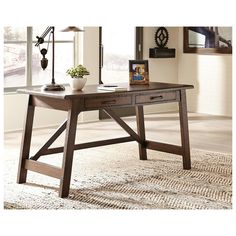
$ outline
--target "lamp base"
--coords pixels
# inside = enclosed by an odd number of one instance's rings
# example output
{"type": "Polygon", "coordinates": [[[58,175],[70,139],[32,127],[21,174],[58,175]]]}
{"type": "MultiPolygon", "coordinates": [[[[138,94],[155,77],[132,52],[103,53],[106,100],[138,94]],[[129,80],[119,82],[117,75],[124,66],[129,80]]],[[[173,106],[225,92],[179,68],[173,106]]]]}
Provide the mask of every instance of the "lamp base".
{"type": "Polygon", "coordinates": [[[65,89],[66,88],[62,85],[56,84],[47,84],[43,86],[42,89],[42,90],[47,91],[64,91],[65,89]]]}

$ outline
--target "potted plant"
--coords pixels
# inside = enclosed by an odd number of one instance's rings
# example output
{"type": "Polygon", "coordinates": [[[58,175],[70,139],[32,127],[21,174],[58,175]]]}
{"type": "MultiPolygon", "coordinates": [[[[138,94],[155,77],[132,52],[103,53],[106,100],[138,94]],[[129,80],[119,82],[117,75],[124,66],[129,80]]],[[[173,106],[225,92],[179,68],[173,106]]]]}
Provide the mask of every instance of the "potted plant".
{"type": "Polygon", "coordinates": [[[85,86],[87,79],[88,78],[84,78],[85,75],[89,75],[90,74],[88,70],[84,66],[80,64],[75,67],[68,69],[66,73],[71,76],[70,85],[73,91],[74,90],[80,90],[85,86]]]}

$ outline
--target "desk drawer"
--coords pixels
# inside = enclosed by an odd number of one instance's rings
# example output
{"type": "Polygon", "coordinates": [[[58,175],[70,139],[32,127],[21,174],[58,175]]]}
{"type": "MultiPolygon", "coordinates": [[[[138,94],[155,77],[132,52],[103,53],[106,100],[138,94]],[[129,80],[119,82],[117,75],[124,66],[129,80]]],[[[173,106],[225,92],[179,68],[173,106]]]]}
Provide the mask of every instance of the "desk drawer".
{"type": "Polygon", "coordinates": [[[160,102],[160,103],[164,102],[173,101],[179,101],[179,97],[177,92],[175,91],[171,92],[169,92],[153,93],[142,95],[137,95],[135,98],[135,103],[138,104],[152,103],[156,103],[160,102]]]}
{"type": "Polygon", "coordinates": [[[109,96],[105,97],[101,97],[103,98],[98,97],[90,98],[85,99],[85,108],[88,109],[93,109],[105,107],[121,106],[130,105],[132,104],[132,97],[130,96],[116,96],[118,97],[112,96],[109,96]]]}

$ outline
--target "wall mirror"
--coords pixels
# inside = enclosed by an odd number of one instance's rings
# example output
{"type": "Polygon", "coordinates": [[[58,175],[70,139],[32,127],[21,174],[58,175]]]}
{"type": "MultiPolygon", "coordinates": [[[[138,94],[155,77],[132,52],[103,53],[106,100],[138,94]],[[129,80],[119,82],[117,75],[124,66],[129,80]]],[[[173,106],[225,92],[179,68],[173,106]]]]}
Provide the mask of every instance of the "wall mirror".
{"type": "Polygon", "coordinates": [[[184,32],[183,39],[183,43],[184,43],[183,47],[184,53],[189,53],[210,54],[217,53],[232,54],[232,27],[184,27],[183,34],[184,32]]]}

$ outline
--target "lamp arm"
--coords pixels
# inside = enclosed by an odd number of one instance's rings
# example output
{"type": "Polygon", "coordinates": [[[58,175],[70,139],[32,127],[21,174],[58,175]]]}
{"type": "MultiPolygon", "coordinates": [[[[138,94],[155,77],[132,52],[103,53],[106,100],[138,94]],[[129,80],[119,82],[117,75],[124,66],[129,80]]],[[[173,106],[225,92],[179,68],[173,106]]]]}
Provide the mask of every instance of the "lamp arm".
{"type": "Polygon", "coordinates": [[[38,40],[38,41],[35,45],[36,47],[40,45],[38,44],[42,44],[44,42],[44,38],[52,31],[54,32],[54,27],[50,26],[48,26],[45,31],[44,31],[40,37],[37,36],[38,40]]]}

